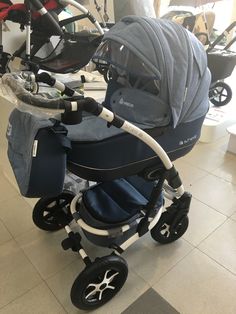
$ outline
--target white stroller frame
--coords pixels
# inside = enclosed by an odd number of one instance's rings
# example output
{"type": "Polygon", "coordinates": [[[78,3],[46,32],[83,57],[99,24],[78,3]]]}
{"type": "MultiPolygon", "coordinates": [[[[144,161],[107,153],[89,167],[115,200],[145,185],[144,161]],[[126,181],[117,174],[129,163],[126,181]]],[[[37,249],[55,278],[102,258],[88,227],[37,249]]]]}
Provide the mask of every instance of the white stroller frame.
{"type": "MultiPolygon", "coordinates": [[[[167,170],[173,169],[173,165],[168,156],[161,146],[149,135],[144,131],[129,122],[124,120],[124,123],[121,129],[130,134],[138,138],[151,148],[157,155],[160,159],[167,170]]],[[[81,194],[76,195],[72,201],[70,209],[71,209],[71,213],[74,219],[78,224],[81,228],[95,235],[104,236],[108,236],[116,230],[106,230],[94,228],[85,223],[78,215],[78,211],[76,209],[76,205],[81,199],[81,194]]],[[[175,190],[165,184],[166,190],[165,188],[164,192],[165,197],[172,201],[175,198],[180,198],[185,192],[184,186],[182,184],[175,190]]],[[[102,112],[98,116],[107,122],[111,123],[117,118],[112,111],[109,110],[102,106],[102,112]]],[[[119,246],[122,251],[126,250],[132,244],[140,238],[138,231],[130,238],[121,245],[119,246]]],[[[162,213],[163,206],[157,213],[149,222],[148,230],[151,231],[158,221],[162,213]]],[[[83,249],[80,249],[79,252],[83,260],[88,256],[83,249]]],[[[121,227],[123,233],[130,229],[130,225],[126,224],[121,227]]],[[[77,111],[79,109],[79,105],[77,106],[74,102],[70,104],[74,108],[73,111],[77,111]]],[[[65,226],[66,234],[70,234],[72,231],[69,226],[65,226]]],[[[120,255],[119,251],[115,250],[116,254],[120,255]]],[[[141,219],[137,221],[137,225],[139,223],[141,219]]]]}
{"type": "Polygon", "coordinates": [[[92,16],[88,9],[87,9],[82,5],[77,2],[78,1],[72,0],[59,0],[58,2],[64,6],[66,6],[70,5],[74,7],[80,11],[84,14],[87,15],[91,22],[94,24],[100,35],[102,35],[104,34],[104,30],[103,29],[100,25],[98,21],[92,16]]]}

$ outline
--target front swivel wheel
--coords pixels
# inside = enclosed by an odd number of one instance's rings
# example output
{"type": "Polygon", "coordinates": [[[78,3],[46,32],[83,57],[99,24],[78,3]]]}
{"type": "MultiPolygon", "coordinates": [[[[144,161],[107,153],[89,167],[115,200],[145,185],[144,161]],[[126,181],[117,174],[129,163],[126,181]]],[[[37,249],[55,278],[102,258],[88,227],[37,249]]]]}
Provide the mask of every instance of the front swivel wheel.
{"type": "Polygon", "coordinates": [[[172,229],[175,216],[166,211],[162,215],[160,219],[151,231],[151,235],[154,240],[162,244],[167,244],[175,241],[181,237],[186,231],[188,227],[189,223],[189,220],[187,215],[184,216],[179,220],[174,228],[173,227],[172,229]]]}
{"type": "Polygon", "coordinates": [[[94,262],[86,266],[86,267],[78,276],[74,282],[71,291],[71,300],[74,305],[78,308],[84,310],[93,310],[101,306],[106,303],[113,298],[122,287],[127,279],[128,271],[127,263],[125,261],[122,257],[114,255],[110,255],[100,258],[96,259],[94,262]]]}

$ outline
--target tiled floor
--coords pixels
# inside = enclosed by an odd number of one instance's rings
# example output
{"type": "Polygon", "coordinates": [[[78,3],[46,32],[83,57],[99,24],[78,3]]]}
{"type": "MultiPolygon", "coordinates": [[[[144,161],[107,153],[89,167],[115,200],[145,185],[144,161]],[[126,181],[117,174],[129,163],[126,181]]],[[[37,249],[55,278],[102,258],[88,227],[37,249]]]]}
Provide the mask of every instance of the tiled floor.
{"type": "MultiPolygon", "coordinates": [[[[210,144],[198,144],[190,154],[176,162],[176,166],[182,177],[187,190],[194,194],[190,214],[190,225],[185,235],[178,242],[163,246],[157,244],[147,235],[134,244],[124,255],[129,265],[129,275],[126,284],[117,296],[110,302],[94,313],[113,314],[119,314],[124,311],[151,287],[175,309],[182,314],[236,314],[236,308],[236,156],[226,152],[227,143],[229,138],[226,134],[219,140],[210,144]]],[[[13,184],[5,177],[10,175],[5,166],[0,170],[0,314],[36,314],[83,313],[71,305],[70,296],[70,288],[76,277],[83,268],[83,262],[71,252],[62,250],[60,243],[65,234],[63,230],[55,233],[48,233],[37,229],[32,223],[31,214],[33,202],[22,198],[13,184]]],[[[93,256],[106,254],[107,250],[95,247],[84,239],[88,252],[93,256]]],[[[145,313],[141,309],[135,314],[149,314],[147,303],[145,313]]],[[[1,152],[1,162],[6,159],[1,152]]]]}

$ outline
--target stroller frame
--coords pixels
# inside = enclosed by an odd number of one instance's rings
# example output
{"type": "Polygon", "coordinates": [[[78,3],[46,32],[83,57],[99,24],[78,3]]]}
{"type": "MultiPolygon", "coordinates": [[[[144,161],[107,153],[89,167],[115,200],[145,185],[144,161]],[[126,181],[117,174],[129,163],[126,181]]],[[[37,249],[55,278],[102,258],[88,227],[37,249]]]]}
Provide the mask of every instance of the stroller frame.
{"type": "MultiPolygon", "coordinates": [[[[62,109],[64,114],[73,115],[78,116],[78,112],[85,111],[104,120],[110,125],[114,126],[121,129],[139,139],[152,149],[161,160],[162,166],[158,165],[157,166],[145,169],[144,179],[155,182],[148,202],[141,211],[141,215],[130,223],[122,222],[117,226],[108,229],[96,228],[88,224],[81,218],[79,207],[82,201],[82,195],[86,190],[81,191],[76,197],[71,193],[65,191],[60,195],[55,198],[56,203],[61,198],[63,201],[63,206],[70,205],[70,212],[66,212],[59,206],[58,212],[54,212],[52,219],[58,224],[56,231],[64,227],[68,237],[61,242],[64,251],[70,249],[79,254],[85,264],[85,269],[79,274],[74,283],[71,290],[71,299],[73,304],[77,307],[85,310],[94,309],[104,304],[111,299],[123,286],[127,278],[128,270],[125,260],[120,256],[124,251],[141,237],[150,231],[153,239],[163,244],[169,243],[174,241],[181,237],[187,229],[188,225],[188,214],[191,201],[191,194],[185,191],[179,175],[164,149],[149,135],[144,131],[133,124],[115,114],[91,98],[86,98],[81,97],[73,97],[69,100],[61,99],[59,107],[49,100],[46,105],[50,109],[62,109]],[[130,234],[120,245],[112,244],[108,246],[113,252],[109,255],[99,258],[92,261],[81,243],[81,235],[71,229],[70,224],[73,219],[83,230],[92,235],[104,238],[115,239],[128,232],[133,228],[134,232],[130,234]],[[162,192],[167,199],[172,200],[172,204],[163,212],[164,203],[157,211],[156,204],[160,197],[162,192]],[[92,297],[99,294],[96,300],[92,297]],[[165,184],[165,179],[168,184],[165,184]]],[[[52,230],[41,226],[39,216],[43,217],[42,206],[42,198],[35,206],[33,213],[33,220],[38,227],[45,230],[52,230]]],[[[27,97],[22,100],[32,106],[39,107],[41,105],[36,96],[29,94],[30,101],[27,102],[27,97]]],[[[16,78],[12,77],[12,78],[18,85],[16,78]]],[[[16,96],[21,100],[20,94],[16,96]]]]}

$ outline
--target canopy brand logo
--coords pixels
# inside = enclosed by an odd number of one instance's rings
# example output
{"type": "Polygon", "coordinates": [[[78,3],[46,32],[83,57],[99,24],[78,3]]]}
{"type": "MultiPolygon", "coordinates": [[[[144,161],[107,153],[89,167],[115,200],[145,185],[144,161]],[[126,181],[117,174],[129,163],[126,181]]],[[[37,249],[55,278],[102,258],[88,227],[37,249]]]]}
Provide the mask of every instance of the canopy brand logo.
{"type": "Polygon", "coordinates": [[[130,108],[134,108],[134,104],[133,104],[129,102],[124,101],[123,97],[119,100],[119,104],[122,105],[126,106],[130,108]]]}
{"type": "Polygon", "coordinates": [[[182,140],[179,142],[179,146],[185,145],[188,144],[193,141],[197,139],[197,135],[194,135],[193,137],[182,140]]]}
{"type": "Polygon", "coordinates": [[[12,132],[12,126],[10,122],[9,121],[6,134],[9,138],[11,136],[12,132]]]}

